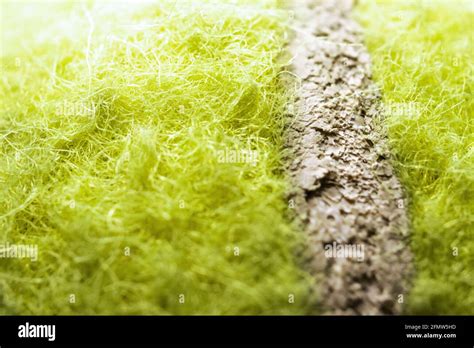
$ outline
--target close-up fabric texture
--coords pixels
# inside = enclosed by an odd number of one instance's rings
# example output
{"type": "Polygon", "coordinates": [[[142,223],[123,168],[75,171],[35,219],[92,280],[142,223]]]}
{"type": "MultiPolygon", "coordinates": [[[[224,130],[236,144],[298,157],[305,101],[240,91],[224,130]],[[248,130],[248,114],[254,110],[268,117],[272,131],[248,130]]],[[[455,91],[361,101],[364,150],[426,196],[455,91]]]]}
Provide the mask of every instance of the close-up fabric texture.
{"type": "Polygon", "coordinates": [[[474,6],[471,1],[294,0],[26,1],[2,0],[1,5],[0,174],[0,315],[9,315],[474,315],[474,197],[473,38],[474,6]]]}

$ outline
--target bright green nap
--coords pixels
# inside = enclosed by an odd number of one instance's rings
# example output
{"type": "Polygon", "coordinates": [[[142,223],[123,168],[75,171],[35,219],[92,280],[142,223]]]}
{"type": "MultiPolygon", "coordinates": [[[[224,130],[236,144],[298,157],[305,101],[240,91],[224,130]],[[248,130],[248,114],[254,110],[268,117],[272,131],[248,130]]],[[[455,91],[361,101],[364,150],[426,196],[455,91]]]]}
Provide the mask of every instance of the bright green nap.
{"type": "Polygon", "coordinates": [[[373,58],[375,78],[383,88],[384,102],[388,109],[386,121],[391,145],[397,159],[398,172],[411,198],[410,211],[412,222],[411,248],[415,256],[416,274],[405,311],[412,314],[474,314],[474,160],[473,73],[473,31],[474,15],[472,3],[468,1],[366,1],[358,7],[357,16],[365,26],[367,42],[373,58]]]}
{"type": "Polygon", "coordinates": [[[0,258],[0,314],[306,314],[311,300],[309,278],[300,268],[293,253],[301,244],[301,234],[289,223],[284,197],[288,182],[281,171],[284,91],[277,84],[281,67],[276,60],[284,47],[285,13],[277,9],[276,1],[193,1],[162,1],[154,5],[113,2],[30,3],[2,2],[2,67],[0,133],[0,243],[38,245],[38,260],[0,258]],[[251,162],[244,158],[252,150],[251,162]]]}

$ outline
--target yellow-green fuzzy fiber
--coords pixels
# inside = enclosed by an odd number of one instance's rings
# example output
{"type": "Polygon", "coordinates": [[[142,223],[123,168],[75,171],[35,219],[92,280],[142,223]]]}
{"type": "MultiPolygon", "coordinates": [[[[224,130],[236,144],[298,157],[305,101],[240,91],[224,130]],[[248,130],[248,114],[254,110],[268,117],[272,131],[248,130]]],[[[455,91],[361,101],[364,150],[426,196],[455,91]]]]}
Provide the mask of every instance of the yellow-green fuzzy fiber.
{"type": "Polygon", "coordinates": [[[66,2],[2,2],[2,67],[0,131],[0,245],[38,245],[38,260],[34,262],[26,258],[0,258],[0,314],[305,314],[312,300],[310,277],[301,270],[294,255],[303,238],[287,219],[287,204],[284,197],[287,181],[281,171],[284,92],[277,83],[281,67],[277,62],[285,42],[285,13],[277,8],[277,1],[252,1],[66,2]]]}
{"type": "Polygon", "coordinates": [[[411,203],[409,209],[412,221],[411,246],[415,256],[415,276],[412,289],[407,297],[406,312],[410,314],[474,314],[474,124],[473,73],[474,51],[473,40],[474,6],[472,1],[439,0],[423,1],[364,1],[359,2],[357,16],[365,27],[367,42],[374,62],[374,77],[381,86],[387,112],[385,119],[399,174],[409,194],[411,203]]]}

